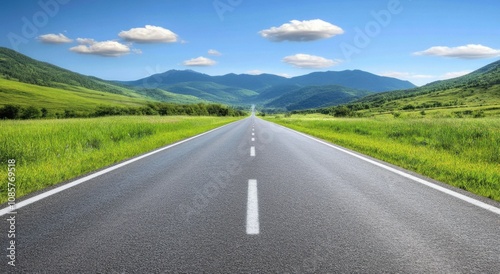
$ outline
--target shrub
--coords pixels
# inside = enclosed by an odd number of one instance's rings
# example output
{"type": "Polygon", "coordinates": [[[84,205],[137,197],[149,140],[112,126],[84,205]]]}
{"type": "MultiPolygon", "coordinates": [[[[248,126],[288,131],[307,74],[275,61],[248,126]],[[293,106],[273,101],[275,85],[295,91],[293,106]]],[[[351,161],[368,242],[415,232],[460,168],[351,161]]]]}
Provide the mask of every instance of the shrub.
{"type": "Polygon", "coordinates": [[[485,115],[483,111],[481,110],[476,110],[478,111],[474,111],[473,114],[473,118],[481,118],[485,117],[485,115]]]}
{"type": "Polygon", "coordinates": [[[21,109],[23,109],[21,107],[17,105],[12,105],[8,104],[1,108],[0,109],[0,118],[3,119],[16,119],[20,118],[21,109]]]}
{"type": "Polygon", "coordinates": [[[36,119],[42,117],[42,112],[37,108],[33,106],[30,106],[22,110],[21,114],[21,118],[24,119],[36,119]]]}
{"type": "Polygon", "coordinates": [[[353,116],[353,111],[345,106],[342,106],[334,108],[332,114],[336,117],[344,117],[353,116]]]}

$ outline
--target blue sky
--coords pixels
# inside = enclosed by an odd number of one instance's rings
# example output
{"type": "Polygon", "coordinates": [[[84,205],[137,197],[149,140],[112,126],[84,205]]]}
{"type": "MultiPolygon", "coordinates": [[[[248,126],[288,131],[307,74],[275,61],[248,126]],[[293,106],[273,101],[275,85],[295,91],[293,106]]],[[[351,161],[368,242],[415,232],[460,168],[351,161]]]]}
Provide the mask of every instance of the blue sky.
{"type": "Polygon", "coordinates": [[[0,46],[14,49],[33,58],[84,74],[112,80],[133,80],[172,69],[190,69],[212,75],[222,75],[228,73],[269,73],[286,76],[295,76],[317,71],[359,69],[373,73],[408,80],[418,85],[467,73],[500,58],[500,2],[496,0],[465,1],[405,0],[341,0],[337,1],[269,0],[162,0],[158,1],[52,0],[24,0],[20,1],[3,1],[0,13],[0,46]]]}

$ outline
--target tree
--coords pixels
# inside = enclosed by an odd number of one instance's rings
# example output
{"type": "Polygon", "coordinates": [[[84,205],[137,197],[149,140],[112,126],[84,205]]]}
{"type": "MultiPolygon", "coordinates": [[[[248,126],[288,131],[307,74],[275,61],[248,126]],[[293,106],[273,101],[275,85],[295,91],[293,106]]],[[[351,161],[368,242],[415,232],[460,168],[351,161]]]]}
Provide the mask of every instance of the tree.
{"type": "Polygon", "coordinates": [[[45,107],[41,109],[41,112],[42,116],[40,117],[44,118],[48,116],[48,111],[45,107]]]}
{"type": "Polygon", "coordinates": [[[21,117],[23,119],[36,119],[41,117],[42,116],[42,112],[37,108],[33,106],[30,106],[22,110],[21,117]]]}
{"type": "Polygon", "coordinates": [[[63,117],[66,118],[73,118],[77,117],[77,115],[75,111],[70,109],[66,109],[65,108],[63,117]]]}
{"type": "Polygon", "coordinates": [[[22,108],[20,107],[21,106],[8,104],[1,108],[0,109],[0,118],[3,119],[16,119],[20,118],[20,113],[22,108]]]}
{"type": "Polygon", "coordinates": [[[345,106],[342,106],[334,108],[333,112],[333,116],[338,117],[346,117],[351,116],[353,115],[353,111],[347,107],[345,106]]]}

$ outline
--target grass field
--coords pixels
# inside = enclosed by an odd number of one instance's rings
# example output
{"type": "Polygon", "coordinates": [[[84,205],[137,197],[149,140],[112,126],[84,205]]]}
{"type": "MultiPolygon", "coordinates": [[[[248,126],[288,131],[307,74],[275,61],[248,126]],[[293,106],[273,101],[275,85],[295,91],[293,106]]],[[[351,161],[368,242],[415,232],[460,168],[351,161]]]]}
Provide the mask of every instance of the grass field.
{"type": "Polygon", "coordinates": [[[34,106],[39,108],[44,107],[53,112],[64,112],[65,109],[70,109],[76,111],[85,111],[94,110],[98,105],[115,106],[131,106],[138,107],[146,105],[149,101],[136,94],[132,97],[104,92],[96,91],[80,87],[73,87],[67,86],[66,89],[47,87],[23,83],[4,79],[0,77],[0,105],[7,104],[16,104],[22,106],[34,106]]]}
{"type": "Polygon", "coordinates": [[[500,202],[500,119],[491,117],[477,119],[471,118],[398,118],[381,116],[374,118],[335,118],[325,115],[313,114],[315,115],[294,115],[290,118],[265,116],[265,119],[360,152],[446,183],[495,200],[500,202]]]}
{"type": "Polygon", "coordinates": [[[0,204],[7,201],[7,173],[8,159],[16,159],[16,194],[18,198],[27,194],[123,160],[186,138],[242,118],[228,117],[149,116],[141,116],[129,117],[111,117],[87,119],[45,120],[11,121],[0,121],[0,163],[3,167],[0,171],[0,179],[2,183],[0,187],[0,204]]]}
{"type": "Polygon", "coordinates": [[[486,109],[500,105],[500,85],[496,84],[486,89],[480,88],[451,88],[427,94],[416,95],[406,98],[395,100],[389,100],[378,107],[373,108],[373,111],[383,110],[384,111],[393,111],[412,108],[418,109],[427,108],[440,107],[441,109],[449,107],[456,108],[462,108],[471,107],[476,108],[483,107],[486,109]]]}

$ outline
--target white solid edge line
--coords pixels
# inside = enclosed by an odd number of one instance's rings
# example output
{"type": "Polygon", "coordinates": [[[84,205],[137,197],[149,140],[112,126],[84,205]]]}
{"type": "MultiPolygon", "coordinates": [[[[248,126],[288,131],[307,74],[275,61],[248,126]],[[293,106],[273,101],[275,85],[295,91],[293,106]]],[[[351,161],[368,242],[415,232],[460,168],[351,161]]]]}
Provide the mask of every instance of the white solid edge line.
{"type": "Polygon", "coordinates": [[[127,165],[134,162],[150,156],[159,152],[169,149],[173,147],[210,133],[214,131],[218,130],[231,124],[242,120],[239,120],[216,128],[200,134],[177,142],[158,149],[143,155],[139,156],[97,172],[58,187],[17,203],[16,203],[14,208],[8,207],[4,208],[0,210],[0,217],[6,214],[43,199],[67,189],[75,186],[92,179],[127,165]]]}
{"type": "Polygon", "coordinates": [[[387,170],[432,188],[474,205],[500,215],[500,208],[493,206],[475,199],[446,188],[430,182],[421,178],[412,175],[397,169],[391,167],[384,164],[367,158],[357,154],[351,152],[344,149],[320,140],[314,137],[308,135],[286,127],[276,124],[281,127],[294,132],[308,138],[330,147],[355,157],[387,170]]]}
{"type": "Polygon", "coordinates": [[[259,222],[258,201],[257,180],[251,178],[248,182],[248,191],[247,210],[246,229],[246,233],[250,235],[255,235],[260,233],[259,222]]]}
{"type": "Polygon", "coordinates": [[[250,156],[254,157],[255,155],[255,147],[253,146],[251,146],[250,151],[250,156]]]}

